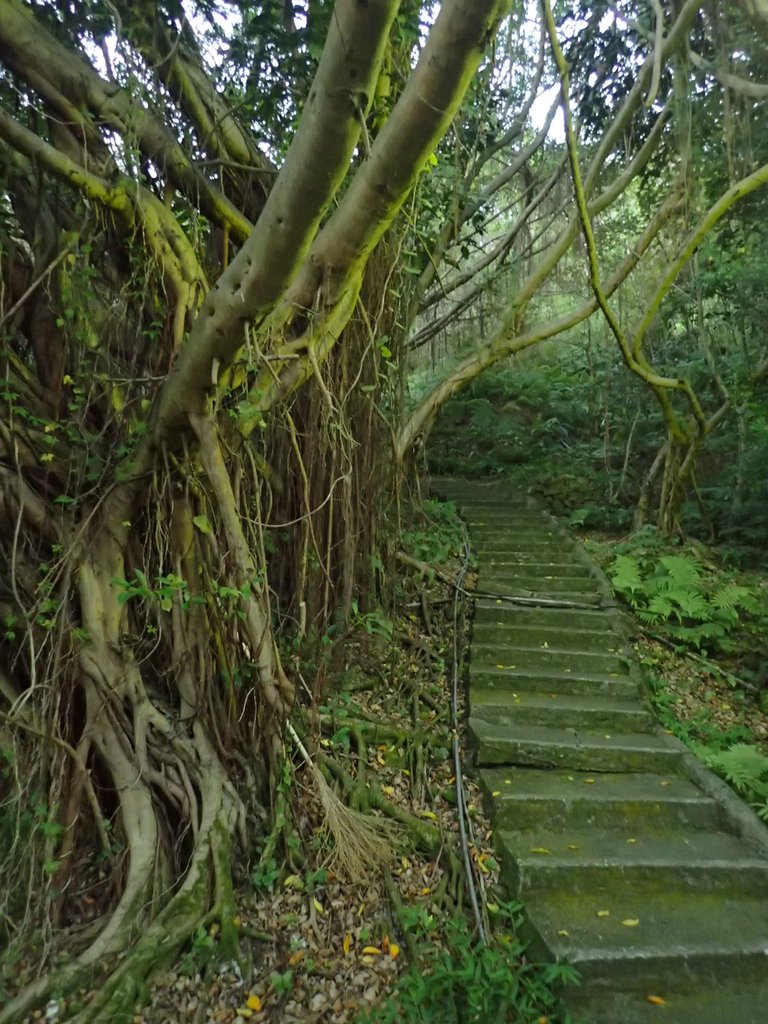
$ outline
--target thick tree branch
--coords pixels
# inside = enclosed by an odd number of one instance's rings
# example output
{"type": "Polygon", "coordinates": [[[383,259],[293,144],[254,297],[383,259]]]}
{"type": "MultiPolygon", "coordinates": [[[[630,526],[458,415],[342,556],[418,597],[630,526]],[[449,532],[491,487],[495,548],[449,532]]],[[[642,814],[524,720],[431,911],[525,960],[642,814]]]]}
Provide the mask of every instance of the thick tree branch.
{"type": "MultiPolygon", "coordinates": [[[[597,300],[593,297],[560,319],[543,322],[521,333],[513,332],[502,326],[492,339],[464,360],[430,391],[411,413],[398,434],[396,453],[401,461],[420,435],[429,428],[439,410],[447,401],[488,368],[516,353],[560,334],[582,323],[598,309],[597,300]]],[[[631,274],[666,222],[679,207],[681,200],[679,194],[668,198],[648,224],[623,262],[604,284],[605,296],[610,297],[631,274]]]]}
{"type": "Polygon", "coordinates": [[[0,0],[0,59],[42,96],[61,120],[76,127],[82,126],[86,135],[93,135],[94,118],[128,138],[134,135],[144,155],[164,170],[171,182],[216,223],[228,225],[233,237],[241,241],[248,235],[251,225],[239,210],[209,181],[199,173],[174,135],[139,102],[124,90],[102,79],[83,58],[57,41],[37,20],[32,9],[20,0],[0,0]]]}
{"type": "MultiPolygon", "coordinates": [[[[359,169],[334,214],[322,230],[300,272],[275,315],[271,330],[282,329],[295,313],[313,309],[321,298],[321,316],[312,323],[303,346],[305,350],[320,332],[325,347],[322,352],[315,348],[314,353],[320,363],[334,343],[343,324],[334,307],[342,302],[351,314],[350,295],[355,294],[368,256],[392,222],[426,162],[451,121],[482,58],[486,46],[508,8],[510,0],[478,0],[470,5],[457,0],[448,0],[443,5],[418,62],[390,116],[373,145],[369,159],[359,169]],[[316,321],[326,319],[334,325],[332,331],[316,321]]],[[[276,399],[276,367],[260,375],[249,395],[248,405],[252,407],[244,416],[242,430],[247,435],[258,418],[253,411],[268,408],[276,399]]],[[[310,355],[305,352],[298,361],[294,359],[284,368],[280,388],[286,397],[313,371],[310,355]]]]}

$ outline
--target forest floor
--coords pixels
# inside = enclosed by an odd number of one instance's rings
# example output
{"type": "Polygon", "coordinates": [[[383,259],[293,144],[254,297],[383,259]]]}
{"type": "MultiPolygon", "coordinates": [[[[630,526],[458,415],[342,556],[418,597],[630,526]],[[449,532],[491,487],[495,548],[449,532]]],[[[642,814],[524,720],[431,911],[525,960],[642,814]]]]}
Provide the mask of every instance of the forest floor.
{"type": "MultiPolygon", "coordinates": [[[[333,682],[320,705],[300,723],[316,760],[353,800],[379,807],[374,813],[392,850],[387,864],[372,863],[366,881],[352,883],[334,873],[315,782],[298,760],[281,783],[290,824],[275,850],[258,850],[238,867],[237,919],[247,966],[223,965],[216,955],[217,927],[201,928],[181,962],[155,978],[143,1007],[137,1007],[133,1024],[231,1024],[243,1021],[295,1024],[387,1024],[424,1018],[407,1016],[407,1001],[441,1001],[440,983],[450,998],[461,971],[477,954],[462,862],[454,767],[451,752],[451,685],[454,651],[454,588],[436,575],[426,578],[413,571],[399,584],[399,617],[393,622],[374,612],[358,616],[351,629],[334,646],[333,660],[318,670],[333,682]],[[423,969],[441,976],[431,992],[424,988],[423,969]]],[[[654,704],[663,725],[690,743],[720,749],[729,742],[753,742],[768,752],[768,715],[750,693],[732,685],[722,671],[649,636],[634,619],[629,624],[637,654],[649,675],[654,704]]],[[[528,963],[515,935],[515,905],[505,906],[490,826],[470,772],[463,777],[471,831],[469,855],[486,922],[491,918],[506,963],[526,978],[517,1019],[535,1024],[557,1024],[551,973],[528,963]]],[[[31,977],[36,965],[31,960],[17,964],[5,988],[10,995],[31,977]]],[[[71,1002],[36,1013],[30,1020],[64,1021],[75,1007],[71,1002]]],[[[460,658],[467,651],[468,607],[458,605],[460,658]]],[[[456,574],[459,564],[455,556],[440,566],[447,578],[456,574]]],[[[457,693],[459,722],[464,722],[462,685],[457,693]]],[[[472,758],[463,744],[462,763],[467,770],[472,758]]],[[[610,539],[602,537],[603,559],[610,550],[610,539]]],[[[75,1000],[88,1003],[85,990],[75,1000]]]]}
{"type": "MultiPolygon", "coordinates": [[[[136,1006],[134,1024],[231,1024],[239,1021],[313,1024],[402,1019],[391,994],[416,961],[415,978],[422,977],[418,961],[437,960],[449,942],[453,945],[443,970],[455,954],[473,957],[473,925],[456,925],[463,916],[467,878],[462,864],[451,741],[451,681],[454,652],[454,588],[434,576],[426,579],[412,573],[400,586],[401,615],[393,623],[377,613],[359,616],[346,636],[337,641],[326,675],[337,683],[302,723],[313,756],[355,793],[375,793],[387,816],[374,811],[392,851],[387,864],[370,863],[367,880],[349,883],[334,872],[315,781],[297,758],[281,783],[289,825],[275,849],[244,861],[237,874],[237,920],[247,967],[222,964],[216,954],[218,927],[200,928],[190,949],[174,967],[155,977],[142,1007],[136,1006]]],[[[497,890],[498,864],[494,857],[490,827],[475,783],[467,776],[464,781],[471,833],[469,851],[475,883],[482,888],[483,914],[497,913],[508,952],[526,970],[522,947],[516,945],[497,890]]],[[[524,1021],[553,1023],[551,989],[543,984],[531,995],[524,1021]]],[[[84,989],[66,1003],[52,1003],[29,1020],[63,1021],[90,998],[84,989]]],[[[37,965],[31,959],[18,963],[4,985],[9,996],[31,978],[37,965]]],[[[459,657],[467,629],[462,601],[459,605],[459,657]]],[[[455,559],[441,566],[448,578],[459,569],[455,559]]],[[[463,695],[459,686],[458,715],[464,722],[463,695]]],[[[463,764],[469,765],[469,751],[462,749],[463,764]]]]}

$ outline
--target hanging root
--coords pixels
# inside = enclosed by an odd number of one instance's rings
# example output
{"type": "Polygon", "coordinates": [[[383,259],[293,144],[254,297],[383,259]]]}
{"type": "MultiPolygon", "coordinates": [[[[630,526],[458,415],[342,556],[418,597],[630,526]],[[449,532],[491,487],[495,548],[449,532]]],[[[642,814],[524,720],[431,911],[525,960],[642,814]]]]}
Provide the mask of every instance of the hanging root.
{"type": "Polygon", "coordinates": [[[322,829],[325,842],[332,847],[330,863],[334,871],[339,877],[355,882],[362,882],[369,878],[371,873],[391,863],[399,829],[391,822],[350,808],[334,793],[319,770],[313,768],[324,817],[322,829]]]}
{"type": "Polygon", "coordinates": [[[287,725],[288,732],[312,776],[316,786],[323,812],[322,834],[325,842],[331,849],[329,860],[334,872],[340,877],[352,882],[365,882],[370,876],[371,872],[387,866],[391,861],[399,829],[392,822],[366,814],[348,807],[330,787],[289,721],[287,725]]]}

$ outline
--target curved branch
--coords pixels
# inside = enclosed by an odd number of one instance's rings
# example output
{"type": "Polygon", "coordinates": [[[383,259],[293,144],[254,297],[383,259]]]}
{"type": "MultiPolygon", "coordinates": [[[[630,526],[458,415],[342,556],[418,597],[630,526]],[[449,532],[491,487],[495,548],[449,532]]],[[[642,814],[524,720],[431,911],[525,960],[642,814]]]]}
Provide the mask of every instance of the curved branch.
{"type": "Polygon", "coordinates": [[[83,58],[60,43],[39,22],[30,7],[17,0],[0,0],[0,57],[6,65],[38,91],[64,122],[82,127],[86,135],[93,135],[93,114],[106,126],[128,137],[134,134],[145,157],[163,169],[171,182],[216,223],[228,226],[234,239],[245,240],[251,228],[250,222],[215,186],[196,170],[189,157],[173,134],[125,90],[103,80],[83,58]]]}
{"type": "MultiPolygon", "coordinates": [[[[452,397],[489,367],[513,354],[556,336],[583,322],[598,309],[597,300],[593,297],[582,305],[559,319],[538,324],[522,333],[515,333],[508,327],[502,327],[491,340],[462,362],[443,380],[434,387],[411,413],[399,432],[396,447],[397,459],[402,460],[417,438],[426,430],[440,408],[452,397]]],[[[620,266],[604,284],[605,296],[610,297],[633,271],[663,226],[680,204],[680,197],[675,195],[668,198],[657,212],[620,266]]]]}

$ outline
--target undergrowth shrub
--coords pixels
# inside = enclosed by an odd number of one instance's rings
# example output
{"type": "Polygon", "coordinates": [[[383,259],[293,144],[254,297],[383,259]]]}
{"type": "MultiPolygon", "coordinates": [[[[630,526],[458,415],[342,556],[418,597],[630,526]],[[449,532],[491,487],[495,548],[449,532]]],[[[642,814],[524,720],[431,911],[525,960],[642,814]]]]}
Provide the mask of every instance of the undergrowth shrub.
{"type": "Polygon", "coordinates": [[[675,549],[651,527],[638,532],[625,543],[614,548],[615,556],[607,568],[614,590],[628,603],[640,621],[666,635],[694,648],[720,652],[735,651],[768,627],[768,592],[765,587],[745,584],[732,572],[723,569],[707,560],[692,546],[675,549]]]}
{"type": "Polygon", "coordinates": [[[407,909],[401,922],[418,954],[407,973],[403,974],[389,992],[386,1003],[359,1018],[358,1024],[532,1024],[544,1018],[552,1024],[570,1024],[571,1018],[554,1015],[560,986],[577,982],[578,975],[574,968],[563,964],[533,965],[524,956],[524,946],[517,937],[521,909],[519,904],[510,903],[498,908],[499,929],[487,945],[478,944],[472,936],[470,926],[464,916],[450,921],[446,929],[438,934],[438,920],[422,908],[407,909]]]}
{"type": "Polygon", "coordinates": [[[754,808],[764,821],[768,822],[768,757],[757,747],[751,744],[738,743],[723,751],[709,751],[704,754],[704,759],[709,767],[725,778],[754,808]]]}
{"type": "Polygon", "coordinates": [[[453,502],[427,499],[411,524],[402,533],[402,546],[407,553],[420,560],[432,564],[444,563],[461,548],[464,536],[462,523],[459,518],[456,506],[453,502]]]}

